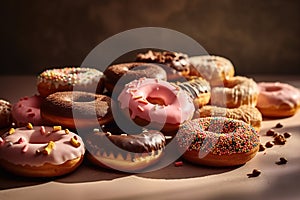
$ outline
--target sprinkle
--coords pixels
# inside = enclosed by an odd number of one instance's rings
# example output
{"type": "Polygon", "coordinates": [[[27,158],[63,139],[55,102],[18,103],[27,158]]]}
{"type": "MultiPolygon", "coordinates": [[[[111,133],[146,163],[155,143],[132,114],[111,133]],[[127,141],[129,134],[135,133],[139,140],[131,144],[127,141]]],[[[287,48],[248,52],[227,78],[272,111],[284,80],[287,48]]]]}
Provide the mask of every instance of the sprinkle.
{"type": "Polygon", "coordinates": [[[247,174],[248,178],[257,177],[261,174],[261,171],[257,169],[254,169],[251,174],[247,174]]]}
{"type": "Polygon", "coordinates": [[[8,143],[8,147],[13,146],[13,144],[10,140],[8,143]]]}
{"type": "Polygon", "coordinates": [[[261,143],[259,146],[259,152],[266,150],[265,149],[265,148],[261,143]]]}
{"type": "Polygon", "coordinates": [[[268,136],[273,136],[275,133],[276,132],[272,129],[271,129],[267,131],[266,134],[268,136]]]}
{"type": "Polygon", "coordinates": [[[79,141],[78,141],[76,136],[75,136],[71,138],[70,141],[71,145],[77,148],[78,147],[81,145],[79,141]]]}
{"type": "Polygon", "coordinates": [[[33,129],[33,125],[30,123],[28,123],[26,127],[27,129],[32,130],[33,129]]]}
{"type": "Polygon", "coordinates": [[[26,145],[24,145],[23,149],[22,147],[22,151],[23,153],[27,152],[29,147],[27,143],[26,145]]]}
{"type": "Polygon", "coordinates": [[[286,158],[282,157],[281,156],[280,161],[276,162],[277,166],[278,165],[286,164],[288,162],[286,158]]]}
{"type": "Polygon", "coordinates": [[[40,129],[40,133],[43,135],[47,134],[46,133],[45,127],[43,126],[41,126],[40,129]]]}
{"type": "Polygon", "coordinates": [[[121,134],[121,136],[127,136],[127,134],[121,134]]]}
{"type": "Polygon", "coordinates": [[[8,132],[10,135],[14,133],[15,133],[15,129],[14,128],[10,128],[9,132],[8,132]]]}
{"type": "Polygon", "coordinates": [[[53,132],[59,131],[63,129],[62,128],[61,126],[53,126],[53,132]]]}
{"type": "Polygon", "coordinates": [[[139,110],[143,112],[144,110],[144,108],[139,105],[137,106],[139,110]]]}
{"type": "Polygon", "coordinates": [[[69,129],[65,129],[65,134],[69,134],[70,133],[69,129]]]}
{"type": "Polygon", "coordinates": [[[3,137],[0,137],[0,144],[3,144],[4,142],[5,141],[1,138],[3,137]]]}
{"type": "Polygon", "coordinates": [[[178,161],[174,163],[174,165],[175,167],[179,167],[183,166],[183,162],[182,161],[178,161]]]}
{"type": "Polygon", "coordinates": [[[133,96],[133,99],[139,99],[143,97],[140,95],[138,96],[133,96]]]}
{"type": "Polygon", "coordinates": [[[264,145],[268,148],[270,148],[274,146],[274,142],[270,141],[269,141],[264,145]]]}
{"type": "Polygon", "coordinates": [[[99,132],[100,132],[100,130],[96,128],[94,128],[93,131],[94,133],[99,132]]]}
{"type": "Polygon", "coordinates": [[[286,140],[284,136],[283,135],[279,135],[274,138],[275,144],[284,145],[286,142],[286,140]]]}
{"type": "Polygon", "coordinates": [[[20,137],[17,143],[20,144],[24,143],[25,141],[26,140],[22,137],[20,137]]]}
{"type": "Polygon", "coordinates": [[[54,149],[55,145],[56,144],[52,141],[50,141],[43,151],[42,153],[45,155],[50,155],[51,151],[54,149]]]}
{"type": "Polygon", "coordinates": [[[291,134],[287,132],[285,132],[284,135],[285,138],[287,138],[291,137],[291,134]]]}
{"type": "Polygon", "coordinates": [[[275,127],[276,128],[282,128],[284,126],[280,123],[277,123],[275,127]]]}
{"type": "Polygon", "coordinates": [[[146,105],[149,103],[147,101],[143,99],[139,99],[138,102],[146,105]]]}

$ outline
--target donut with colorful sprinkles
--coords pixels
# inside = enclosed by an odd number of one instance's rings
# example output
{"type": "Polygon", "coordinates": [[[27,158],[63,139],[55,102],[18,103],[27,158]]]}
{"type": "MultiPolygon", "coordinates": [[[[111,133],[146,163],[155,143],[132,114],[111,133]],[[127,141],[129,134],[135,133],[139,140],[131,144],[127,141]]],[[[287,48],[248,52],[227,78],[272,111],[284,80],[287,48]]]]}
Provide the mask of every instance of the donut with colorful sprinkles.
{"type": "Polygon", "coordinates": [[[258,135],[252,126],[242,121],[223,117],[209,117],[205,118],[200,118],[188,121],[182,125],[177,134],[176,140],[178,143],[179,147],[183,152],[183,158],[190,162],[203,165],[220,167],[241,165],[249,161],[255,156],[259,149],[260,140],[258,135]]]}
{"type": "Polygon", "coordinates": [[[96,92],[101,89],[102,85],[102,80],[103,73],[96,69],[83,67],[82,68],[78,67],[67,67],[63,68],[59,68],[51,69],[46,70],[40,74],[37,79],[37,88],[39,92],[42,97],[46,97],[51,94],[56,92],[65,91],[72,91],[73,89],[81,91],[90,92],[96,92]]]}

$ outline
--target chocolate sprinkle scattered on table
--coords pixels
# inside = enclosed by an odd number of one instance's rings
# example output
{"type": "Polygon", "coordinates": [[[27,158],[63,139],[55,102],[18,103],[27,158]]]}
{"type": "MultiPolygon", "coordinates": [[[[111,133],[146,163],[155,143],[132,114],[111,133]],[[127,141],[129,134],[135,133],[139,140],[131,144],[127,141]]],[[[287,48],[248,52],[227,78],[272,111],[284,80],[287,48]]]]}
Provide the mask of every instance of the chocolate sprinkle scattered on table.
{"type": "Polygon", "coordinates": [[[274,142],[270,141],[268,141],[265,145],[265,147],[270,148],[274,146],[274,142]]]}
{"type": "Polygon", "coordinates": [[[253,169],[253,170],[251,174],[247,174],[248,178],[257,177],[261,174],[261,171],[257,169],[253,169]]]}
{"type": "Polygon", "coordinates": [[[280,123],[277,123],[275,127],[276,128],[282,128],[284,126],[280,123]]]}
{"type": "Polygon", "coordinates": [[[271,129],[267,131],[266,134],[268,136],[273,136],[275,133],[274,129],[271,129]]]}
{"type": "Polygon", "coordinates": [[[291,134],[287,132],[285,132],[284,135],[285,138],[287,138],[291,137],[291,134]]]}
{"type": "Polygon", "coordinates": [[[286,158],[282,157],[281,156],[280,161],[276,162],[277,165],[282,165],[287,163],[288,162],[286,158]]]}
{"type": "Polygon", "coordinates": [[[261,143],[259,146],[259,152],[261,152],[265,150],[265,148],[261,143]]]}

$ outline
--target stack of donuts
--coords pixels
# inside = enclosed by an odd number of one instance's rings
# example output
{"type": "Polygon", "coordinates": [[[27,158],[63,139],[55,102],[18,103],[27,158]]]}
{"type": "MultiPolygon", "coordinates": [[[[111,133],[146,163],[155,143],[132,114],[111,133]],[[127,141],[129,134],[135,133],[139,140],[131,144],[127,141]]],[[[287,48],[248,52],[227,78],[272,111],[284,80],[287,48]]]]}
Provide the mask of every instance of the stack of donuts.
{"type": "Polygon", "coordinates": [[[166,146],[174,140],[178,151],[183,159],[196,164],[220,167],[242,165],[254,157],[258,151],[260,142],[258,134],[263,117],[285,117],[294,115],[300,104],[300,91],[290,85],[279,83],[256,83],[253,79],[242,76],[235,76],[235,70],[231,61],[223,57],[207,55],[190,57],[184,53],[150,51],[138,54],[132,62],[111,65],[102,71],[89,67],[60,67],[48,69],[39,74],[37,78],[37,94],[22,98],[12,105],[4,100],[0,100],[0,126],[7,129],[0,139],[0,166],[9,171],[23,176],[44,177],[60,176],[74,171],[81,163],[84,157],[98,166],[128,172],[143,171],[163,159],[166,146]]]}

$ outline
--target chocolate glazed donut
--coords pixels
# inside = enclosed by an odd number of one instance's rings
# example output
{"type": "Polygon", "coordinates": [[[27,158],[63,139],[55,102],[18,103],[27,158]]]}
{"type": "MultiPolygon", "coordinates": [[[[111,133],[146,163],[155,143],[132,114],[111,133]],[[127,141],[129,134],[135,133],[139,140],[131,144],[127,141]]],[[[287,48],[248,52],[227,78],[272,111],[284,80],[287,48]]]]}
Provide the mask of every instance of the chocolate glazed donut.
{"type": "Polygon", "coordinates": [[[43,119],[52,124],[58,124],[73,129],[77,128],[81,128],[92,127],[105,124],[112,121],[111,102],[111,98],[107,96],[103,95],[99,95],[92,93],[74,91],[72,92],[57,92],[48,96],[44,101],[41,106],[41,115],[43,119]],[[76,117],[76,124],[75,126],[74,117],[76,117]]]}
{"type": "Polygon", "coordinates": [[[160,80],[166,80],[167,78],[166,72],[159,66],[155,64],[146,63],[138,62],[134,62],[130,63],[123,63],[109,66],[104,72],[105,77],[104,78],[105,86],[109,93],[113,93],[114,88],[118,94],[123,88],[125,84],[134,80],[145,77],[148,78],[156,78],[160,80]],[[117,82],[119,84],[116,86],[117,82]]]}
{"type": "Polygon", "coordinates": [[[99,132],[96,128],[94,133],[87,136],[86,141],[86,145],[89,153],[88,157],[91,162],[102,167],[114,169],[121,171],[132,172],[136,172],[144,169],[155,163],[162,157],[164,148],[166,143],[164,135],[160,132],[155,130],[148,130],[136,135],[129,135],[125,134],[117,135],[113,135],[109,132],[105,133],[103,132],[99,132]]]}
{"type": "Polygon", "coordinates": [[[188,76],[190,72],[190,64],[188,56],[185,54],[180,53],[176,52],[164,51],[165,52],[152,51],[150,50],[146,53],[141,53],[137,55],[136,60],[137,61],[141,62],[154,63],[162,64],[161,66],[167,73],[167,80],[170,81],[174,81],[185,80],[185,77],[189,77],[188,76]]]}

